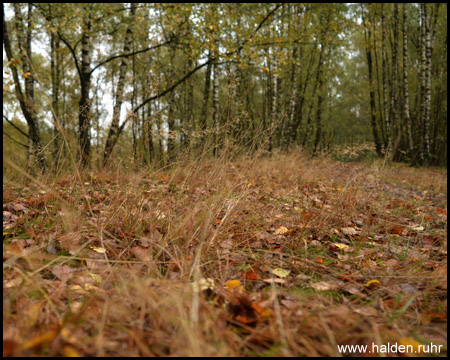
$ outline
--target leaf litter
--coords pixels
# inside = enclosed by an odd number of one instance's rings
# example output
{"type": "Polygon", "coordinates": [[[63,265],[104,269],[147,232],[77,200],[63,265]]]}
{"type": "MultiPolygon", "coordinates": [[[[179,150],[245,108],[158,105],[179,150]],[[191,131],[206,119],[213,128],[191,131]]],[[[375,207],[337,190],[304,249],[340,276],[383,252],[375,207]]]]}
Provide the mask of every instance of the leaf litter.
{"type": "Polygon", "coordinates": [[[364,333],[365,341],[397,342],[416,346],[426,340],[439,344],[446,343],[447,209],[445,176],[417,176],[418,172],[427,173],[427,169],[402,169],[402,180],[392,169],[283,156],[278,159],[258,159],[254,164],[243,161],[224,166],[198,164],[196,173],[182,167],[151,178],[135,175],[127,179],[106,175],[85,176],[82,187],[73,177],[62,178],[50,192],[35,186],[7,190],[7,202],[3,204],[4,304],[4,351],[13,356],[184,355],[193,354],[192,336],[199,337],[203,356],[263,354],[270,350],[277,355],[304,356],[336,356],[339,352],[329,343],[330,333],[336,344],[352,343],[364,333]],[[408,190],[401,186],[405,177],[409,182],[408,190]],[[227,345],[220,350],[212,344],[227,345]]]}

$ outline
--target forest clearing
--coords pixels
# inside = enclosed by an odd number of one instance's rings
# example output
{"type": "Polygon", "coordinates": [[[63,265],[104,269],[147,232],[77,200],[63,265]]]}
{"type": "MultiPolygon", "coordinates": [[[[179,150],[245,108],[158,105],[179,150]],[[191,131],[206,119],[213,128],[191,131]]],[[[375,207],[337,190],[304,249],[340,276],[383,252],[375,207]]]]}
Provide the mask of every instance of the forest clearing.
{"type": "Polygon", "coordinates": [[[250,3],[246,4],[176,3],[4,3],[3,8],[3,356],[308,356],[447,356],[447,4],[430,3],[384,4],[250,3]]]}

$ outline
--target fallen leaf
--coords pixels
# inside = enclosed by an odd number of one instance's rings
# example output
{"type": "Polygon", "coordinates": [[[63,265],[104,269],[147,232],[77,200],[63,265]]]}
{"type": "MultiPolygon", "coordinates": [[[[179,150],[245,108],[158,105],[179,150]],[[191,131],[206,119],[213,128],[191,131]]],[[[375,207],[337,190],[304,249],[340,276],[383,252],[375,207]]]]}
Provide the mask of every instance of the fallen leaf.
{"type": "Polygon", "coordinates": [[[352,308],[353,311],[361,315],[366,316],[377,316],[378,314],[377,310],[374,308],[370,306],[362,306],[358,308],[352,308]]]}
{"type": "Polygon", "coordinates": [[[407,231],[406,227],[399,225],[395,225],[391,227],[390,232],[392,234],[403,235],[407,235],[408,233],[408,229],[407,231]]]}
{"type": "Polygon", "coordinates": [[[341,228],[342,233],[346,235],[353,235],[357,234],[356,228],[355,230],[353,227],[347,227],[345,228],[341,228]]]}
{"type": "Polygon", "coordinates": [[[214,290],[215,286],[214,281],[214,279],[210,278],[204,279],[206,278],[201,278],[197,281],[199,282],[193,282],[192,285],[195,292],[205,291],[209,289],[210,290],[214,290]]]}
{"type": "Polygon", "coordinates": [[[413,350],[413,352],[418,353],[423,353],[423,346],[424,344],[410,337],[406,337],[402,338],[399,338],[397,342],[401,345],[403,345],[407,347],[408,349],[408,346],[411,346],[413,350]]]}
{"type": "Polygon", "coordinates": [[[240,280],[230,280],[224,285],[225,289],[230,290],[237,287],[241,286],[241,284],[240,280]]]}
{"type": "Polygon", "coordinates": [[[349,246],[345,244],[339,243],[333,243],[333,245],[337,247],[341,250],[348,248],[349,248],[349,246]]]}
{"type": "Polygon", "coordinates": [[[89,291],[100,292],[104,292],[106,291],[100,288],[95,286],[88,283],[87,282],[84,286],[85,290],[89,291]]]}
{"type": "Polygon", "coordinates": [[[18,344],[15,340],[9,339],[3,339],[3,357],[10,357],[15,356],[15,353],[18,346],[18,344]]]}
{"type": "Polygon", "coordinates": [[[285,278],[286,277],[290,274],[291,270],[287,270],[280,268],[276,268],[271,270],[271,272],[275,275],[281,278],[285,278]]]}
{"type": "Polygon", "coordinates": [[[148,249],[145,248],[138,245],[131,248],[131,250],[132,254],[142,261],[150,261],[151,259],[149,253],[150,253],[148,249]]]}
{"type": "Polygon", "coordinates": [[[311,287],[315,289],[316,290],[320,291],[335,290],[339,288],[339,285],[334,283],[322,281],[320,282],[319,282],[311,284],[311,287]]]}
{"type": "Polygon", "coordinates": [[[283,235],[289,232],[289,231],[286,227],[282,226],[280,226],[274,233],[274,235],[283,235]]]}
{"type": "Polygon", "coordinates": [[[30,328],[34,326],[37,322],[43,306],[44,304],[45,303],[41,301],[32,305],[26,309],[24,321],[26,325],[30,328]]]}
{"type": "Polygon", "coordinates": [[[101,282],[102,278],[100,275],[92,273],[89,274],[92,279],[98,284],[101,282]]]}
{"type": "Polygon", "coordinates": [[[59,266],[54,266],[50,269],[53,275],[54,275],[58,278],[63,282],[67,282],[73,275],[77,270],[77,269],[67,265],[57,265],[59,266]]]}
{"type": "Polygon", "coordinates": [[[258,279],[259,278],[259,274],[254,270],[253,270],[246,272],[242,272],[243,278],[247,279],[248,280],[252,280],[254,281],[258,279]]]}
{"type": "Polygon", "coordinates": [[[416,226],[410,226],[409,228],[414,231],[423,231],[424,229],[424,227],[419,225],[414,225],[416,226]]]}
{"type": "Polygon", "coordinates": [[[287,284],[287,281],[285,279],[275,278],[269,278],[265,279],[262,279],[262,281],[268,283],[273,283],[271,282],[275,283],[282,284],[287,284]]]}
{"type": "Polygon", "coordinates": [[[86,294],[86,292],[80,285],[74,284],[70,286],[70,290],[71,290],[77,293],[82,295],[86,294]]]}
{"type": "Polygon", "coordinates": [[[399,264],[398,260],[394,259],[390,259],[385,262],[385,266],[393,268],[399,265],[399,264]]]}
{"type": "Polygon", "coordinates": [[[344,287],[344,290],[353,295],[356,295],[361,297],[365,299],[367,296],[363,293],[361,292],[357,286],[350,284],[349,284],[344,287]]]}
{"type": "Polygon", "coordinates": [[[69,357],[79,357],[83,356],[73,347],[68,345],[63,347],[62,351],[64,355],[64,356],[69,357]]]}
{"type": "Polygon", "coordinates": [[[365,287],[371,288],[382,284],[377,280],[372,280],[368,281],[365,285],[365,287]]]}
{"type": "Polygon", "coordinates": [[[23,204],[19,203],[14,205],[13,204],[13,209],[16,211],[21,211],[25,212],[25,213],[29,211],[23,204]]]}
{"type": "Polygon", "coordinates": [[[326,261],[324,259],[320,257],[316,257],[315,260],[316,263],[322,264],[326,261]]]}
{"type": "Polygon", "coordinates": [[[33,348],[44,343],[47,343],[54,339],[58,334],[58,331],[54,330],[50,330],[42,335],[36,337],[30,340],[26,341],[23,345],[23,349],[27,350],[28,349],[33,348]]]}
{"type": "Polygon", "coordinates": [[[23,279],[21,278],[16,278],[8,281],[4,281],[4,285],[3,283],[4,288],[10,288],[18,286],[23,282],[23,279]]]}
{"type": "Polygon", "coordinates": [[[91,249],[96,252],[100,254],[102,254],[106,253],[106,249],[102,248],[104,247],[90,246],[90,250],[91,249]]]}

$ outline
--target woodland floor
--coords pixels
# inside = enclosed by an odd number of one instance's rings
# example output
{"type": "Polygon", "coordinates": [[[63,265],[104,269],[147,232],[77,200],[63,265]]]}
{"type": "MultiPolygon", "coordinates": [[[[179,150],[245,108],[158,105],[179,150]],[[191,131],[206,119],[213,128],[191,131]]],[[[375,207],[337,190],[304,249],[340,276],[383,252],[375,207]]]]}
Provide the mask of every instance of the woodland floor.
{"type": "Polygon", "coordinates": [[[55,181],[42,180],[22,187],[5,181],[3,187],[3,355],[86,356],[350,356],[364,351],[339,351],[338,345],[368,345],[367,354],[373,356],[372,345],[412,345],[408,353],[388,352],[393,356],[417,356],[421,345],[443,345],[432,355],[445,356],[447,352],[447,172],[441,169],[419,169],[397,164],[383,167],[381,163],[345,163],[324,159],[311,160],[299,155],[281,155],[270,158],[192,163],[151,173],[102,173],[60,177],[55,181]]]}

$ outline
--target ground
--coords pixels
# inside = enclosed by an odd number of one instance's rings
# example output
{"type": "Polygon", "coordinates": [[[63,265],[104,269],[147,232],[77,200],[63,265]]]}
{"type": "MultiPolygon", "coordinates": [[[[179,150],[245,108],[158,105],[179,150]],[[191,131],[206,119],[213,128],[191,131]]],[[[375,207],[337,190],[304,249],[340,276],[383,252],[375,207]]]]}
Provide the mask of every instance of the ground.
{"type": "Polygon", "coordinates": [[[431,351],[436,357],[447,354],[447,170],[429,168],[421,169],[398,164],[337,162],[327,158],[313,160],[298,154],[231,161],[194,161],[163,170],[139,172],[107,171],[31,181],[26,185],[3,181],[3,355],[93,356],[332,356],[382,352],[395,356],[416,356],[431,351]],[[367,349],[342,349],[340,345],[368,345],[367,349]],[[409,346],[406,352],[396,352],[392,345],[409,346]]]}

